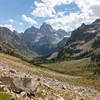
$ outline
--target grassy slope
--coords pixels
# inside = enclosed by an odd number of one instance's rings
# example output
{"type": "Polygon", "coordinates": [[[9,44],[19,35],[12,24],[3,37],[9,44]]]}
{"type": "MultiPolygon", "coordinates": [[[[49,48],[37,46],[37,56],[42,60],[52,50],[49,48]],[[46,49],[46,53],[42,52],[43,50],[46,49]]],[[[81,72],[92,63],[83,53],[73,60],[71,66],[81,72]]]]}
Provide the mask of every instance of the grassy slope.
{"type": "Polygon", "coordinates": [[[79,86],[86,86],[97,89],[98,91],[100,87],[100,75],[93,75],[93,73],[88,71],[86,71],[84,70],[85,64],[86,66],[89,62],[89,59],[74,60],[72,61],[66,61],[58,63],[50,64],[44,64],[41,66],[45,66],[45,67],[41,68],[41,67],[30,64],[18,58],[3,54],[0,54],[0,61],[4,62],[4,60],[7,64],[19,69],[20,67],[20,70],[28,72],[27,71],[29,71],[33,73],[33,74],[45,77],[53,78],[63,82],[68,82],[66,83],[73,84],[79,86]],[[72,78],[68,77],[71,75],[77,76],[81,76],[80,78],[74,77],[76,78],[72,78]],[[31,69],[29,69],[27,70],[27,67],[33,68],[31,69]],[[26,66],[25,68],[21,66],[25,65],[26,66]],[[60,72],[65,73],[63,74],[57,72],[60,72]],[[66,72],[68,74],[65,74],[66,72]],[[69,76],[67,75],[70,74],[69,76]],[[45,68],[46,66],[47,68],[45,68]],[[23,65],[20,65],[21,64],[23,65]],[[56,71],[53,71],[54,70],[56,71]]]}
{"type": "Polygon", "coordinates": [[[48,64],[42,64],[42,66],[44,66],[48,68],[48,69],[55,70],[55,71],[67,74],[76,75],[80,75],[80,72],[81,74],[84,68],[84,66],[86,66],[90,61],[90,59],[89,58],[85,58],[85,59],[76,60],[66,61],[54,63],[48,64]]]}
{"type": "Polygon", "coordinates": [[[6,93],[0,93],[0,100],[11,100],[11,95],[6,93]]]}
{"type": "Polygon", "coordinates": [[[90,59],[88,58],[84,58],[86,59],[74,60],[70,61],[66,61],[55,63],[47,64],[43,64],[41,65],[47,67],[47,68],[55,71],[58,72],[65,74],[67,74],[75,76],[81,76],[81,78],[77,79],[79,78],[75,78],[71,80],[67,79],[63,77],[58,77],[60,78],[56,77],[56,78],[61,81],[67,82],[77,85],[82,86],[80,85],[85,86],[86,86],[97,89],[98,90],[100,90],[100,75],[94,75],[92,71],[86,70],[86,66],[90,64],[90,59]]]}

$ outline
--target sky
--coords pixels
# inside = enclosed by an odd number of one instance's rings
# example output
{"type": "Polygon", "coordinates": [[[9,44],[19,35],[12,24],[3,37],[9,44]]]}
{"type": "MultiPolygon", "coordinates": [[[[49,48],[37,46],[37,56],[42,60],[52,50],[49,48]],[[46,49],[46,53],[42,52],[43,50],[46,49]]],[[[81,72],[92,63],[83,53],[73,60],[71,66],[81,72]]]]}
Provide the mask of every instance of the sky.
{"type": "Polygon", "coordinates": [[[22,32],[26,29],[34,25],[34,26],[39,28],[43,22],[45,22],[51,25],[55,29],[63,29],[66,31],[71,31],[75,29],[81,25],[83,23],[88,24],[94,21],[95,20],[100,18],[100,0],[0,0],[0,26],[7,27],[13,31],[13,30],[17,30],[18,32],[22,32]]]}

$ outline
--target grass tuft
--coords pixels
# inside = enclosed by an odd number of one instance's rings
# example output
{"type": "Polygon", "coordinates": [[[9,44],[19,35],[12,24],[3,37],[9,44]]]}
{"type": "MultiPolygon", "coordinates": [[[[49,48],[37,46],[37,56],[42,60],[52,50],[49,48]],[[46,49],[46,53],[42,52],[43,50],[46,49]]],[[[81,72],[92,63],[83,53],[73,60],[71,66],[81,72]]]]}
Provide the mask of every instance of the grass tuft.
{"type": "Polygon", "coordinates": [[[6,93],[0,93],[0,100],[11,100],[11,95],[6,93]]]}

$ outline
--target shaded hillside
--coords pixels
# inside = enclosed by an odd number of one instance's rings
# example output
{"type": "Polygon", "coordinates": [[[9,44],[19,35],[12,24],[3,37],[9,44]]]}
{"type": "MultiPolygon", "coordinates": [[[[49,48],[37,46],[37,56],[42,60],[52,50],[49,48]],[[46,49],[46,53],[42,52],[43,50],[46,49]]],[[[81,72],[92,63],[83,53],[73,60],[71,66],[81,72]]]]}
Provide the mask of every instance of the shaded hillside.
{"type": "Polygon", "coordinates": [[[99,54],[100,52],[100,19],[97,20],[91,24],[89,25],[82,24],[79,28],[73,31],[71,36],[68,40],[65,46],[60,49],[58,55],[57,54],[57,59],[65,59],[70,58],[68,59],[73,58],[80,58],[92,56],[92,54],[99,54]]]}
{"type": "Polygon", "coordinates": [[[7,28],[4,27],[0,27],[0,50],[4,52],[12,55],[19,56],[27,57],[28,58],[26,59],[31,58],[36,56],[36,53],[32,51],[30,51],[25,43],[14,33],[7,28]]]}

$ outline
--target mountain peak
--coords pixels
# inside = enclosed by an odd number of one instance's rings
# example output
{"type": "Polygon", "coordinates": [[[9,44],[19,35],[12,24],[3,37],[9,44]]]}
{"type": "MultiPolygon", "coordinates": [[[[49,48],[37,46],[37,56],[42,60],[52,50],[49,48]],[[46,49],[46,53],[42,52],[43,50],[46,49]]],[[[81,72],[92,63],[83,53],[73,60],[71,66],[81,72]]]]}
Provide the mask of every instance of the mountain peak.
{"type": "Polygon", "coordinates": [[[5,27],[0,27],[0,31],[4,31],[8,33],[8,31],[11,35],[13,33],[9,28],[5,27]]]}
{"type": "Polygon", "coordinates": [[[81,27],[85,26],[85,23],[83,23],[82,22],[81,27]]]}
{"type": "Polygon", "coordinates": [[[34,26],[31,26],[31,27],[27,29],[24,33],[26,34],[29,33],[27,34],[32,33],[33,34],[39,31],[39,29],[34,26]]]}
{"type": "Polygon", "coordinates": [[[46,23],[45,21],[41,26],[40,29],[43,28],[52,28],[52,26],[51,25],[46,23]]]}
{"type": "Polygon", "coordinates": [[[84,23],[82,23],[78,29],[85,29],[87,25],[84,23]]]}
{"type": "Polygon", "coordinates": [[[66,31],[62,29],[59,29],[56,31],[61,32],[66,32],[66,31]]]}
{"type": "Polygon", "coordinates": [[[98,19],[94,22],[100,22],[100,19],[98,19]]]}
{"type": "Polygon", "coordinates": [[[40,32],[44,34],[48,34],[46,33],[50,34],[54,32],[55,31],[52,27],[52,26],[44,22],[41,26],[40,28],[40,32]]]}
{"type": "Polygon", "coordinates": [[[44,21],[42,25],[50,25],[48,24],[45,22],[44,21]]]}
{"type": "Polygon", "coordinates": [[[100,19],[98,19],[94,21],[93,24],[100,24],[100,19]]]}
{"type": "Polygon", "coordinates": [[[37,28],[33,25],[32,24],[31,28],[35,29],[37,28]]]}

